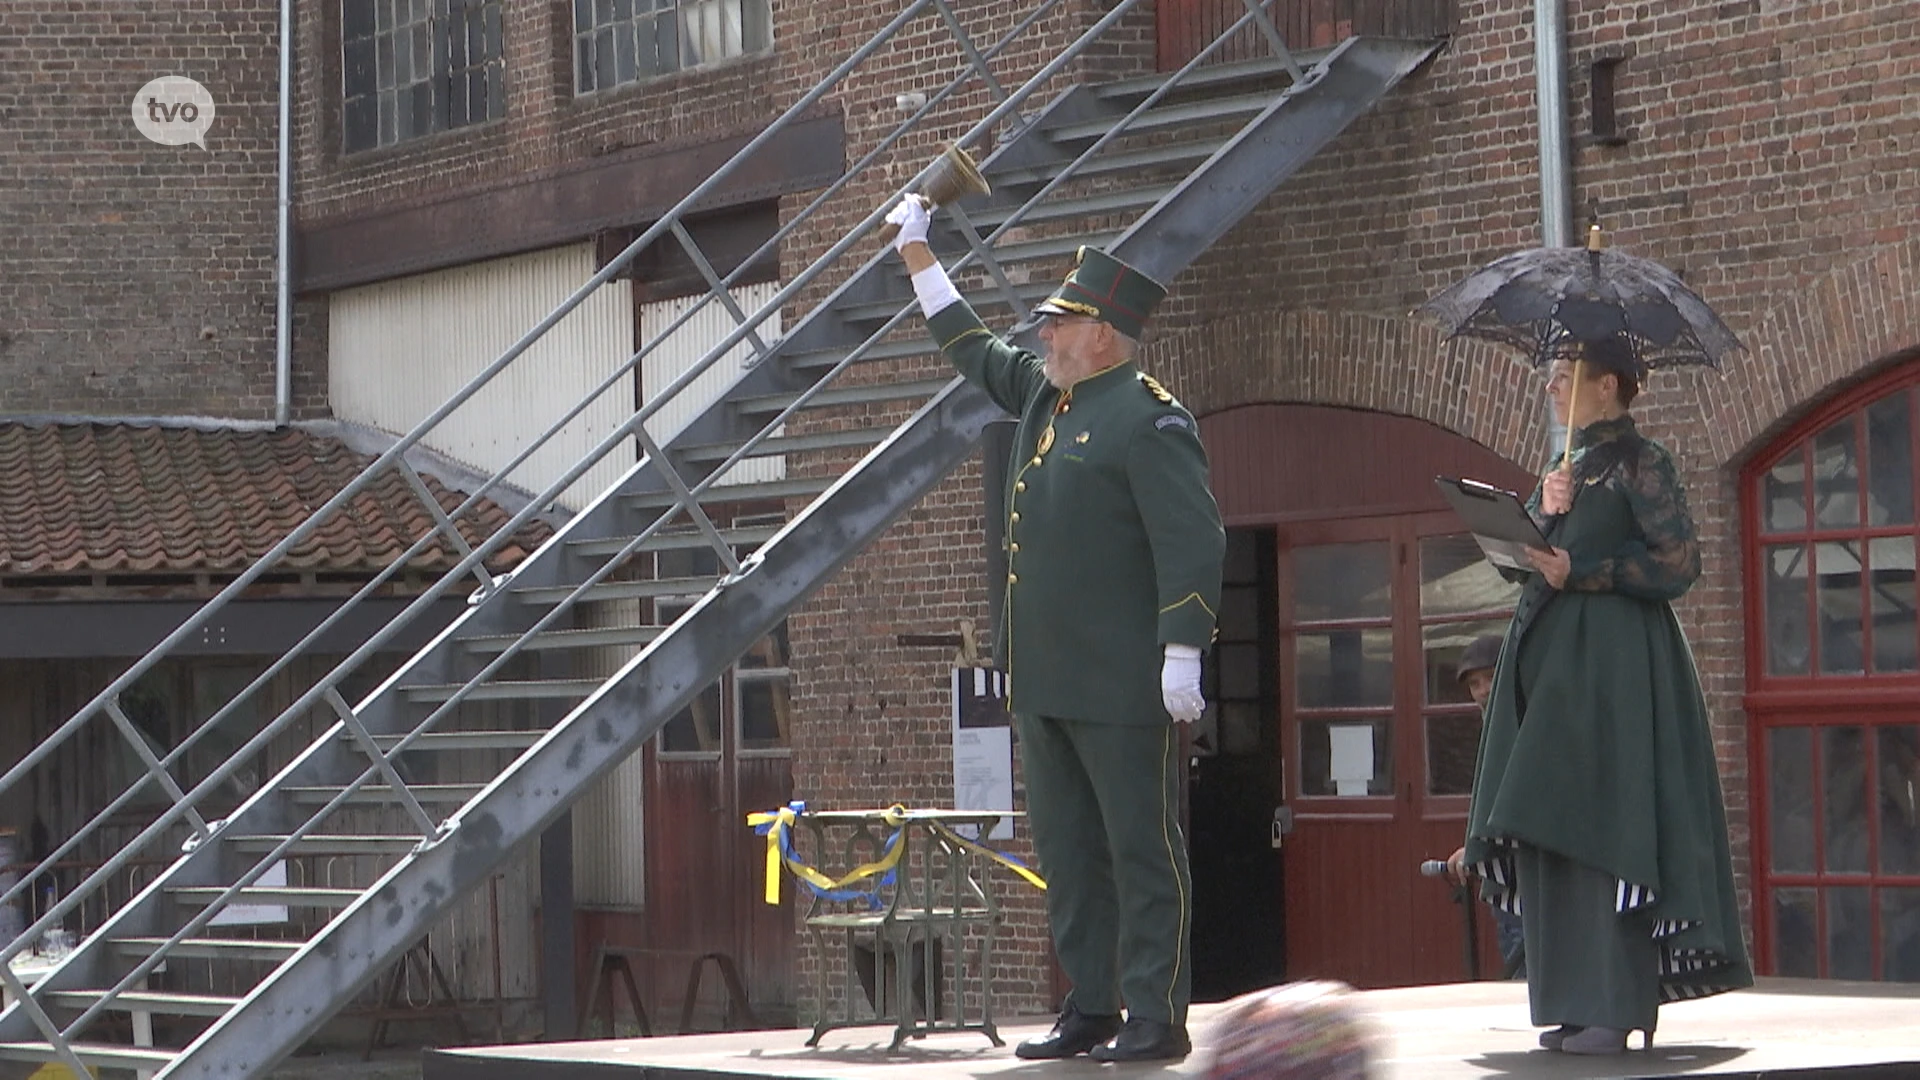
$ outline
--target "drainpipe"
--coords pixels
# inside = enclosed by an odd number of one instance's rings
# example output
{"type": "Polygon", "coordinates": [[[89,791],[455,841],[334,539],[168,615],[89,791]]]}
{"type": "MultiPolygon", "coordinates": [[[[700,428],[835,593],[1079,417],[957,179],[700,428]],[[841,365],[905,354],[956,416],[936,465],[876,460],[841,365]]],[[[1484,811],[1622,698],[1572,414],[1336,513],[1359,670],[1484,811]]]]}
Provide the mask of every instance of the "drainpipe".
{"type": "Polygon", "coordinates": [[[1534,0],[1535,47],[1540,164],[1542,246],[1571,246],[1574,242],[1572,214],[1572,185],[1567,118],[1566,33],[1563,0],[1534,0]]]}
{"type": "Polygon", "coordinates": [[[281,0],[279,21],[280,59],[278,134],[278,182],[276,276],[275,425],[284,427],[290,422],[291,400],[291,335],[292,307],[290,258],[291,149],[292,135],[291,118],[293,29],[292,0],[281,0]]]}
{"type": "MultiPolygon", "coordinates": [[[[1541,195],[1541,246],[1546,247],[1571,246],[1574,241],[1572,213],[1572,183],[1567,118],[1566,38],[1564,0],[1534,0],[1535,47],[1541,195]]],[[[1548,440],[1547,455],[1558,453],[1565,444],[1565,427],[1556,419],[1550,400],[1543,400],[1548,440]]]]}

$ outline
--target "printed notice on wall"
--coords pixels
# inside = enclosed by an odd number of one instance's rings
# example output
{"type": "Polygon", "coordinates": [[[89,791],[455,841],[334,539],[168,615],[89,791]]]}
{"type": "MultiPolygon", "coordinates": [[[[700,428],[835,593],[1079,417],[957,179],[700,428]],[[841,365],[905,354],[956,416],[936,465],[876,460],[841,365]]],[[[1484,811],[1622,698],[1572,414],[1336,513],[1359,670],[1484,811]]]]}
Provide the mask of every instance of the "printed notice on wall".
{"type": "MultiPolygon", "coordinates": [[[[961,810],[1014,810],[1011,721],[1007,709],[1007,682],[1004,672],[987,668],[955,668],[952,675],[954,774],[954,807],[961,810]]],[[[990,833],[989,840],[1009,840],[1014,832],[1011,818],[1003,818],[990,833]]]]}

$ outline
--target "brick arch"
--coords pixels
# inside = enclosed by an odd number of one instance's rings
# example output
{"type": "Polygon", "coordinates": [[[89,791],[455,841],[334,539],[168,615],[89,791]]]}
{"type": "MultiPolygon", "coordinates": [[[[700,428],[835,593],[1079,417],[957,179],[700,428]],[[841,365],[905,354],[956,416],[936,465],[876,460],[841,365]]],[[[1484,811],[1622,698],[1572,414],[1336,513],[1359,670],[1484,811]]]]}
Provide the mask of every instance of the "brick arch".
{"type": "Polygon", "coordinates": [[[1415,417],[1472,440],[1513,461],[1532,466],[1540,456],[1547,432],[1537,376],[1509,351],[1472,340],[1445,341],[1435,329],[1407,318],[1343,312],[1258,310],[1236,312],[1148,343],[1141,356],[1143,366],[1161,375],[1192,412],[1202,416],[1240,405],[1271,402],[1351,407],[1415,417]]]}
{"type": "Polygon", "coordinates": [[[1835,388],[1920,345],[1920,243],[1884,247],[1821,278],[1758,315],[1753,325],[1738,328],[1750,351],[1727,362],[1723,378],[1690,381],[1691,405],[1717,420],[1706,432],[1715,465],[1731,467],[1765,445],[1835,388]]]}

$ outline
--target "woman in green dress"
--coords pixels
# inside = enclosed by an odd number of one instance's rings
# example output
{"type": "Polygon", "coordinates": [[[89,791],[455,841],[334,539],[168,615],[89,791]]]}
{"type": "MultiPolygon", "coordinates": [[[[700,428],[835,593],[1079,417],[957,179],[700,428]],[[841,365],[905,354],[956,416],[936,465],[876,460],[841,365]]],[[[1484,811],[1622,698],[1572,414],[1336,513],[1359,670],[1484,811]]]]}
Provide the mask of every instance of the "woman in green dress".
{"type": "Polygon", "coordinates": [[[1456,859],[1479,876],[1488,902],[1523,915],[1531,1014],[1545,1048],[1579,1054],[1619,1054],[1634,1029],[1650,1044],[1660,1003],[1747,987],[1753,982],[1742,937],[1714,747],[1697,671],[1671,605],[1698,578],[1700,562],[1694,526],[1669,452],[1638,433],[1627,409],[1640,388],[1638,363],[1624,340],[1588,344],[1583,382],[1574,393],[1574,364],[1556,360],[1548,388],[1558,417],[1575,430],[1570,467],[1552,467],[1528,503],[1552,550],[1536,551],[1497,666],[1473,791],[1467,843],[1456,859]]]}

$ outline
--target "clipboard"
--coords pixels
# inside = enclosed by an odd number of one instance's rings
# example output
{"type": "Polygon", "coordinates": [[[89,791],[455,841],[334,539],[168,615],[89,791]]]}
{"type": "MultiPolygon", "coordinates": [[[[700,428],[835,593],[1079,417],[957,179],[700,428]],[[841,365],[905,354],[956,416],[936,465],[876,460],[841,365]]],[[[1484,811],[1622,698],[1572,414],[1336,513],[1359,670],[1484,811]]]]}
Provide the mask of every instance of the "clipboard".
{"type": "Polygon", "coordinates": [[[1497,566],[1527,571],[1533,570],[1533,565],[1526,555],[1526,549],[1550,550],[1550,546],[1516,494],[1475,480],[1440,476],[1434,477],[1436,484],[1453,509],[1465,522],[1490,562],[1497,566]]]}

